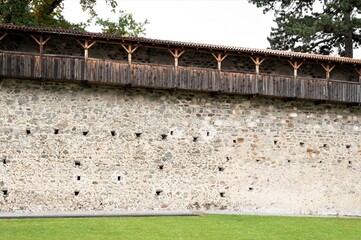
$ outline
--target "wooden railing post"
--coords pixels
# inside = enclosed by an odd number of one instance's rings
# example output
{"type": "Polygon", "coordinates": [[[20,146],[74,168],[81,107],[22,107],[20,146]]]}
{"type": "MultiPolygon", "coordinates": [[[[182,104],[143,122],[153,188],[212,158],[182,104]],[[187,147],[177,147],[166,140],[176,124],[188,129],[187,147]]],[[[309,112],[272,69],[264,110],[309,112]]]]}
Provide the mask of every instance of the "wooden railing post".
{"type": "Polygon", "coordinates": [[[97,41],[93,41],[93,42],[89,44],[88,40],[85,40],[84,44],[78,40],[76,40],[84,49],[84,74],[83,72],[84,76],[84,81],[87,81],[88,79],[87,75],[88,71],[88,51],[96,42],[97,41]]]}
{"type": "Polygon", "coordinates": [[[211,53],[216,60],[217,62],[217,66],[218,72],[216,74],[218,75],[218,79],[217,81],[218,87],[217,85],[216,91],[218,92],[223,90],[221,86],[222,86],[222,74],[221,70],[222,66],[222,62],[228,55],[229,54],[225,54],[223,57],[221,53],[219,53],[216,55],[213,53],[211,53]]]}
{"type": "Polygon", "coordinates": [[[130,84],[133,83],[132,78],[131,80],[132,74],[131,75],[132,70],[132,53],[140,46],[133,46],[130,44],[126,46],[127,45],[122,44],[120,45],[124,48],[128,55],[128,70],[129,68],[128,75],[128,80],[130,84]]]}
{"type": "Polygon", "coordinates": [[[263,90],[263,85],[261,84],[259,84],[260,78],[260,65],[264,62],[266,58],[259,59],[261,58],[258,57],[254,58],[251,56],[249,56],[252,61],[253,61],[255,65],[256,75],[256,80],[257,90],[259,94],[262,94],[263,90]],[[262,89],[259,88],[262,86],[262,89]]]}
{"type": "Polygon", "coordinates": [[[43,78],[43,48],[46,43],[50,40],[50,37],[49,37],[45,40],[44,41],[43,36],[40,36],[38,40],[34,35],[31,35],[31,36],[39,45],[39,52],[40,58],[39,62],[40,74],[40,78],[43,78]]]}
{"type": "MultiPolygon", "coordinates": [[[[176,48],[174,51],[174,52],[170,49],[168,49],[170,53],[171,53],[174,58],[174,76],[175,80],[174,78],[175,86],[178,82],[178,60],[181,55],[186,51],[184,50],[183,49],[180,53],[176,48]]],[[[175,87],[176,89],[176,86],[175,87]]]]}
{"type": "Polygon", "coordinates": [[[335,65],[334,65],[330,67],[330,66],[328,63],[327,65],[321,64],[321,66],[325,69],[326,73],[327,87],[327,99],[330,99],[330,83],[331,85],[330,79],[330,75],[331,71],[335,68],[335,65]]]}

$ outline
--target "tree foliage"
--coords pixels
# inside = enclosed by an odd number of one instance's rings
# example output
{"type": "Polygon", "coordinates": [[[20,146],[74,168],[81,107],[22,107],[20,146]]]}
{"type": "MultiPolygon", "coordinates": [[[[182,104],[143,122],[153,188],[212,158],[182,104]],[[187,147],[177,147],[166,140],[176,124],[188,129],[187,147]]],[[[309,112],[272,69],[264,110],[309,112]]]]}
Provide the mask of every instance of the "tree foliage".
{"type": "Polygon", "coordinates": [[[287,50],[328,54],[336,53],[342,56],[353,57],[353,49],[360,47],[361,41],[361,21],[360,17],[361,11],[361,0],[248,0],[252,3],[259,7],[263,8],[265,13],[271,11],[275,12],[275,22],[277,26],[272,28],[268,39],[272,49],[287,50]]]}
{"type": "MultiPolygon", "coordinates": [[[[19,25],[42,26],[80,30],[84,30],[92,21],[97,25],[101,26],[104,32],[118,34],[126,34],[136,36],[144,34],[146,29],[144,27],[149,21],[139,22],[135,21],[132,14],[121,11],[117,22],[113,22],[99,18],[95,8],[98,0],[79,0],[83,11],[88,12],[89,16],[86,22],[72,23],[65,19],[63,15],[64,4],[64,0],[0,0],[0,23],[10,23],[19,25]]],[[[104,0],[111,7],[111,11],[115,13],[117,6],[117,0],[104,0]]]]}

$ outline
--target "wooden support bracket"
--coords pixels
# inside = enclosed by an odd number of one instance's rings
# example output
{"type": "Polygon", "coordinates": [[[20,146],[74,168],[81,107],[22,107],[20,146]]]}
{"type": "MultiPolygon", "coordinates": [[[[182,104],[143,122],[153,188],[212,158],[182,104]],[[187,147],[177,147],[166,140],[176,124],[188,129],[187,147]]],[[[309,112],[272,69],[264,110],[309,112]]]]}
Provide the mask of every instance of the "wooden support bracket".
{"type": "Polygon", "coordinates": [[[43,37],[44,36],[40,36],[38,40],[34,35],[31,35],[31,37],[40,45],[38,46],[43,46],[49,41],[51,37],[49,37],[44,40],[43,37]]]}
{"type": "Polygon", "coordinates": [[[331,72],[335,67],[335,65],[334,65],[330,67],[330,66],[328,63],[327,65],[321,64],[321,66],[325,69],[326,73],[326,79],[329,79],[330,78],[330,74],[331,72]]]}
{"type": "Polygon", "coordinates": [[[128,62],[130,66],[132,62],[132,53],[140,46],[133,46],[129,44],[130,45],[126,46],[123,44],[120,45],[125,49],[125,50],[128,54],[128,62]]]}
{"type": "Polygon", "coordinates": [[[1,36],[0,37],[0,42],[6,35],[7,37],[7,33],[5,33],[1,36]]]}
{"type": "Polygon", "coordinates": [[[359,75],[359,81],[361,84],[361,68],[357,69],[359,68],[355,68],[359,75]]]}
{"type": "Polygon", "coordinates": [[[225,54],[222,58],[222,54],[220,53],[219,52],[216,56],[214,53],[212,53],[213,57],[217,60],[218,64],[218,70],[221,71],[221,64],[224,59],[229,55],[227,54],[225,54]]]}
{"type": "Polygon", "coordinates": [[[97,41],[94,41],[89,44],[88,40],[85,40],[84,44],[78,40],[76,40],[83,48],[87,50],[91,48],[96,42],[97,41]]]}
{"type": "Polygon", "coordinates": [[[264,62],[266,58],[262,58],[261,61],[259,57],[254,58],[251,56],[249,56],[256,66],[256,73],[259,74],[259,69],[260,65],[264,62]]]}
{"type": "Polygon", "coordinates": [[[178,52],[180,51],[176,49],[175,48],[174,53],[170,48],[169,51],[172,55],[174,57],[175,67],[176,69],[178,66],[178,60],[181,55],[186,51],[184,50],[180,52],[178,52]]]}
{"type": "Polygon", "coordinates": [[[303,62],[300,63],[296,61],[295,62],[289,61],[290,65],[293,67],[294,71],[294,75],[295,79],[297,76],[297,72],[299,68],[303,65],[303,62]]]}

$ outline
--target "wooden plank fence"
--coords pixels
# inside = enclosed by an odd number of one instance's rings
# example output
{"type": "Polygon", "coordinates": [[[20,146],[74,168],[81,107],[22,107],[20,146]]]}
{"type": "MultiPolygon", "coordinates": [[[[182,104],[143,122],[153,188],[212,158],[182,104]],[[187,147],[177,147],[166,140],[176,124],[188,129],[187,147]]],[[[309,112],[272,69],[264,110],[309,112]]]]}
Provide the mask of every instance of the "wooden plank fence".
{"type": "Polygon", "coordinates": [[[41,56],[37,54],[18,53],[0,52],[0,76],[4,77],[53,79],[58,80],[86,81],[103,84],[131,85],[135,87],[160,88],[167,89],[179,89],[210,92],[220,92],[245,95],[251,95],[258,94],[264,96],[287,98],[294,98],[343,102],[352,103],[361,103],[361,83],[353,82],[308,78],[279,76],[275,75],[235,72],[224,72],[212,69],[201,69],[185,67],[164,66],[145,64],[134,64],[130,65],[126,62],[115,61],[111,60],[89,59],[86,62],[84,58],[79,57],[48,55],[41,56]]]}

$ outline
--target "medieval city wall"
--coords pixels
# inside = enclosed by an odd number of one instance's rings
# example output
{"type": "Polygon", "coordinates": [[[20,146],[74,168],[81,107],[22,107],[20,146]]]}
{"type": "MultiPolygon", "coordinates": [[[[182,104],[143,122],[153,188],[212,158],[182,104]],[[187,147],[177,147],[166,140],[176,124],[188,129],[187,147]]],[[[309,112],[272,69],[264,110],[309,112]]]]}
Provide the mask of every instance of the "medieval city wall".
{"type": "Polygon", "coordinates": [[[361,111],[359,106],[350,107],[340,104],[316,104],[309,101],[293,101],[200,93],[95,86],[87,87],[80,84],[74,84],[8,79],[1,79],[0,87],[0,211],[7,212],[23,211],[28,212],[78,210],[153,209],[232,210],[251,213],[292,214],[322,214],[361,215],[361,111]]]}

